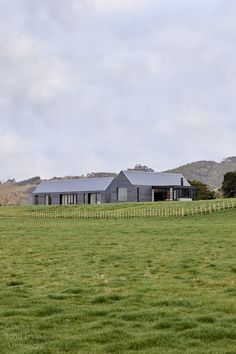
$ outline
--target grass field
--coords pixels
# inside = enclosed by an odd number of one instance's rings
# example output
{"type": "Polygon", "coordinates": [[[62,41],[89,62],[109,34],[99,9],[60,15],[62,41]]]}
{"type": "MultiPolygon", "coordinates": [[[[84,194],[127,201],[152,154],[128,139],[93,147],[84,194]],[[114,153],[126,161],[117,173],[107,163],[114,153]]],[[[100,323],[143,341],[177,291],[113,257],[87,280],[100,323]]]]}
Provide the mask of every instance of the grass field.
{"type": "Polygon", "coordinates": [[[126,353],[207,354],[212,353],[236,354],[236,208],[205,215],[190,216],[182,218],[169,218],[101,220],[58,219],[22,220],[0,220],[0,353],[8,354],[107,353],[126,353]]]}

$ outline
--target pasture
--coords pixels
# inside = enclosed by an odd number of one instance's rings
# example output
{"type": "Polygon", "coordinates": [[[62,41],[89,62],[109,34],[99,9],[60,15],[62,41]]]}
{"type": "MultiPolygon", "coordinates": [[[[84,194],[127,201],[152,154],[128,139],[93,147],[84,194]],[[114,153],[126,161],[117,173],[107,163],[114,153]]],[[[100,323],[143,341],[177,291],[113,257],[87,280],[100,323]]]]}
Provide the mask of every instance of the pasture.
{"type": "MultiPolygon", "coordinates": [[[[9,354],[53,354],[116,353],[217,354],[236,354],[236,208],[207,214],[182,217],[174,217],[111,219],[59,219],[1,218],[0,226],[0,353],[9,354]]],[[[34,207],[26,210],[33,213],[34,207]]]]}

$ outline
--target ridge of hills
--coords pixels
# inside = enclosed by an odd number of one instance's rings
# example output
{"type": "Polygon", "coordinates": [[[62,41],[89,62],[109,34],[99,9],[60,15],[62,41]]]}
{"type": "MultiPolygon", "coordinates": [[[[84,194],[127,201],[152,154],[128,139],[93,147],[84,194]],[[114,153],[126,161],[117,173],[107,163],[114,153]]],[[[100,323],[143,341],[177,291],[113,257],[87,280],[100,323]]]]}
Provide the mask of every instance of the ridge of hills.
{"type": "MultiPolygon", "coordinates": [[[[232,156],[224,159],[220,163],[213,161],[202,160],[186,164],[163,172],[181,173],[189,180],[197,180],[207,184],[212,189],[216,189],[220,188],[223,180],[224,174],[236,171],[236,156],[232,156]]],[[[5,204],[32,204],[32,193],[37,186],[42,180],[39,176],[37,176],[29,179],[17,182],[13,179],[9,179],[8,181],[0,183],[0,205],[5,204]]],[[[63,179],[72,178],[70,179],[79,178],[84,178],[107,177],[116,176],[116,173],[108,172],[93,172],[86,175],[76,176],[54,177],[50,180],[63,179]]],[[[129,170],[148,171],[154,171],[150,168],[139,164],[129,170]]]]}
{"type": "Polygon", "coordinates": [[[225,158],[222,162],[218,163],[214,161],[209,161],[205,160],[194,162],[172,169],[165,171],[166,172],[180,173],[184,175],[189,181],[196,180],[200,181],[206,184],[212,189],[217,189],[221,187],[223,180],[224,175],[228,172],[232,172],[236,171],[236,155],[231,157],[225,158]]]}

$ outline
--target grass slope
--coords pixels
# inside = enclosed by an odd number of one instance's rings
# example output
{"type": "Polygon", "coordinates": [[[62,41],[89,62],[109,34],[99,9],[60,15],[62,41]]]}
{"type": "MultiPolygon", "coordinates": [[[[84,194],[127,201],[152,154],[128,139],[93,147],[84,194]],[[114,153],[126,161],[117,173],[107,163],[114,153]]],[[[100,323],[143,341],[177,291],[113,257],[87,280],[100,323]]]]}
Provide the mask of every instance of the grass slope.
{"type": "Polygon", "coordinates": [[[227,208],[227,204],[232,205],[236,205],[236,198],[229,198],[227,199],[201,200],[200,201],[174,202],[166,201],[168,202],[160,202],[152,203],[154,202],[136,203],[116,203],[96,204],[90,205],[86,204],[72,205],[53,205],[49,206],[43,205],[33,206],[35,205],[15,206],[4,206],[0,207],[0,216],[4,215],[8,215],[12,213],[17,212],[23,215],[25,213],[32,214],[40,212],[45,212],[49,213],[58,212],[74,213],[82,211],[97,212],[105,212],[122,210],[124,211],[128,211],[164,209],[169,210],[167,209],[194,208],[207,207],[215,205],[223,205],[224,203],[227,208]]]}
{"type": "Polygon", "coordinates": [[[236,347],[236,318],[235,289],[236,267],[235,263],[236,209],[211,214],[184,218],[156,219],[108,220],[1,220],[0,229],[0,353],[9,354],[102,353],[128,353],[207,354],[214,353],[234,354],[236,347]]]}

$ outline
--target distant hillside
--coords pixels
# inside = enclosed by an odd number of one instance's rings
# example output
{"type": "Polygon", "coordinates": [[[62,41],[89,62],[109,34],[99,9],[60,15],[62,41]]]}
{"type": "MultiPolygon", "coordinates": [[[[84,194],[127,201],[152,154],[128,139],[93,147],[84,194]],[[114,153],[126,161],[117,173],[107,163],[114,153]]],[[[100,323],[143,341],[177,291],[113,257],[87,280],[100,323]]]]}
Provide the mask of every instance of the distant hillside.
{"type": "Polygon", "coordinates": [[[19,182],[17,182],[13,179],[9,180],[4,183],[0,183],[0,205],[15,204],[31,204],[32,202],[32,193],[41,181],[40,177],[35,177],[19,182]]]}
{"type": "Polygon", "coordinates": [[[213,189],[220,187],[222,183],[224,174],[230,172],[236,171],[236,156],[232,156],[234,157],[229,157],[225,159],[220,163],[213,161],[199,161],[191,163],[166,171],[164,172],[170,172],[181,173],[189,180],[198,180],[209,185],[213,189]]]}
{"type": "MultiPolygon", "coordinates": [[[[32,204],[32,193],[40,183],[42,181],[40,177],[37,176],[29,179],[18,182],[16,182],[14,178],[10,179],[3,183],[0,182],[0,205],[9,205],[7,204],[16,205],[20,204],[24,205],[28,204],[32,204]]],[[[81,178],[89,178],[108,177],[112,177],[117,175],[115,173],[105,172],[93,172],[86,175],[76,176],[54,177],[50,180],[58,180],[70,178],[70,179],[81,178]]]]}

